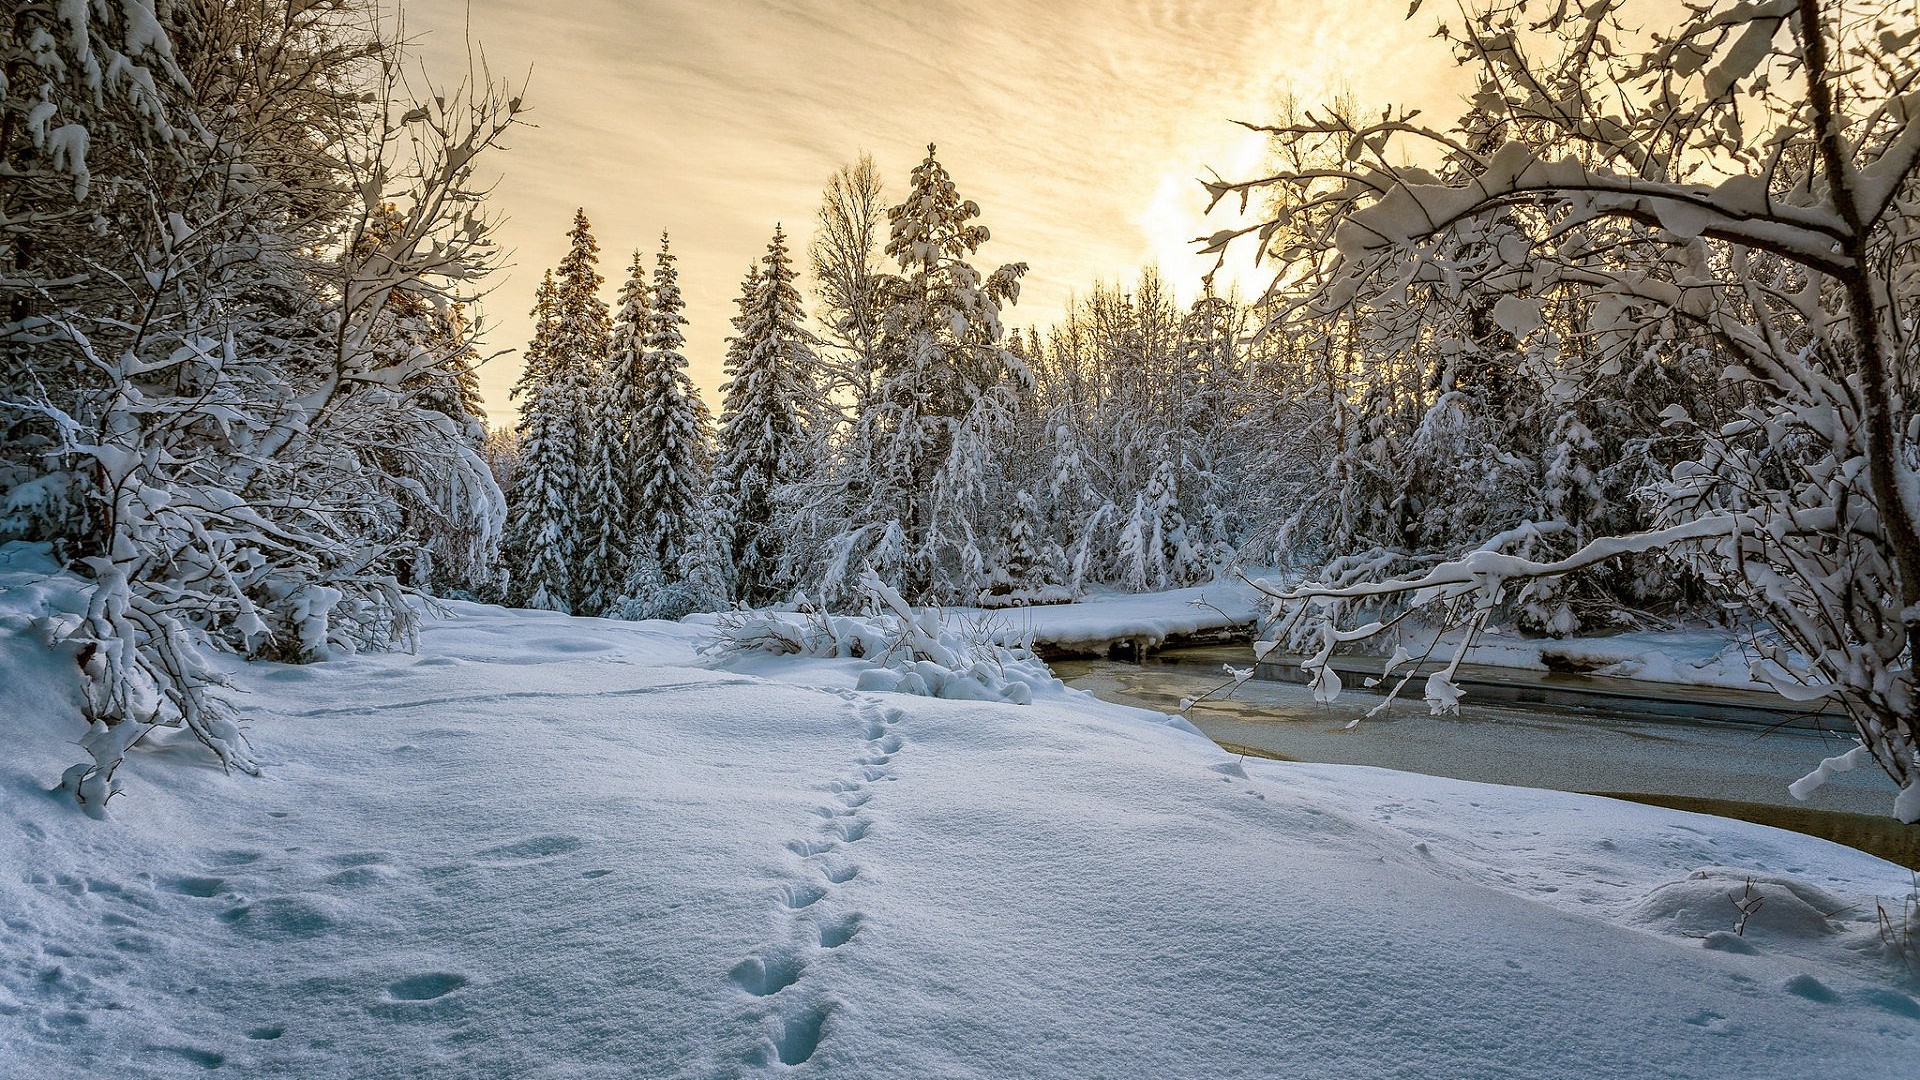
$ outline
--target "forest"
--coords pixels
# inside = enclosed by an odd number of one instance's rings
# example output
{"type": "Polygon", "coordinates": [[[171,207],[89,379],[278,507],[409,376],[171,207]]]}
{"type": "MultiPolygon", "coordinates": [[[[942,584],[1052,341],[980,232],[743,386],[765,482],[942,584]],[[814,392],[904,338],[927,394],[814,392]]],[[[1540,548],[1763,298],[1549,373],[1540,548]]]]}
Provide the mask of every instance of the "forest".
{"type": "MultiPolygon", "coordinates": [[[[1057,326],[1016,325],[1023,264],[976,266],[992,212],[965,197],[933,147],[898,187],[860,157],[830,176],[806,239],[776,223],[741,281],[720,400],[702,402],[687,372],[684,302],[668,237],[608,281],[585,209],[539,290],[511,426],[488,427],[474,371],[494,351],[481,301],[499,261],[486,179],[528,105],[477,61],[465,82],[433,87],[369,2],[34,2],[10,4],[0,87],[0,540],[41,543],[92,585],[88,610],[49,630],[85,671],[88,732],[65,785],[85,807],[103,806],[124,756],[156,728],[185,728],[232,770],[257,769],[211,652],[291,661],[409,646],[427,595],[634,620],[767,606],[859,610],[875,577],[913,604],[1006,607],[1069,601],[1096,587],[1145,592],[1278,567],[1263,647],[1303,651],[1309,671],[1410,619],[1558,636],[1703,619],[1750,629],[1783,695],[1832,700],[1856,725],[1859,751],[1903,789],[1896,815],[1920,821],[1914,653],[1920,650],[1920,342],[1920,30],[1901,4],[1774,0],[1690,9],[1674,26],[1643,29],[1614,5],[1482,4],[1441,31],[1478,90],[1446,124],[1372,102],[1295,106],[1258,124],[1271,149],[1263,175],[1207,180],[1213,200],[1253,210],[1259,222],[1195,241],[1211,252],[1257,250],[1271,287],[1179,304],[1159,273],[1089,288],[1057,326]]],[[[1445,673],[1425,689],[1436,709],[1458,699],[1445,673]]]]}

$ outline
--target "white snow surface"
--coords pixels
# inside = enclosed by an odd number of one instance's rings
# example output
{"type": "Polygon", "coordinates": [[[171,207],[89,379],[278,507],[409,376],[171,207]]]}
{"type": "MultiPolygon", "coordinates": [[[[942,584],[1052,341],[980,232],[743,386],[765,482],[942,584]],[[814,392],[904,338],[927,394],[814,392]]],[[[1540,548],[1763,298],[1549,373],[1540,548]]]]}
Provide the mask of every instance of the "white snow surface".
{"type": "Polygon", "coordinates": [[[608,622],[460,604],[425,629],[419,655],[358,656],[307,666],[235,665],[266,779],[222,775],[196,746],[172,745],[139,755],[109,821],[93,821],[48,791],[77,754],[71,659],[46,649],[33,615],[71,600],[71,583],[27,584],[32,567],[0,564],[0,1069],[6,1077],[740,1077],[1908,1077],[1920,1055],[1920,987],[1872,929],[1876,900],[1896,908],[1913,887],[1908,872],[1853,850],[1764,827],[1569,794],[1483,785],[1361,767],[1240,761],[1180,721],[1051,686],[1027,706],[855,692],[864,662],[760,655],[719,662],[694,653],[707,630],[694,625],[608,622]],[[1766,898],[1737,936],[1740,898],[1766,898]]]}
{"type": "Polygon", "coordinates": [[[949,627],[982,627],[985,639],[1014,646],[1030,639],[1036,644],[1104,652],[1107,644],[1126,639],[1142,639],[1150,648],[1164,643],[1169,637],[1253,624],[1270,606],[1267,597],[1247,581],[1225,577],[1201,586],[1141,594],[1097,592],[1069,604],[989,609],[954,607],[942,610],[949,627]]]}
{"type": "MultiPolygon", "coordinates": [[[[1463,660],[1468,663],[1536,671],[1552,670],[1547,658],[1570,662],[1596,675],[1692,686],[1771,692],[1772,687],[1752,675],[1756,663],[1786,685],[1795,681],[1754,646],[1755,629],[1742,631],[1712,627],[1693,627],[1668,630],[1649,630],[1561,639],[1525,636],[1509,630],[1487,630],[1477,635],[1463,660]]],[[[1436,640],[1431,630],[1417,627],[1407,633],[1410,650],[1422,652],[1436,640]]],[[[1462,633],[1457,629],[1437,636],[1435,655],[1450,658],[1462,633]]]]}

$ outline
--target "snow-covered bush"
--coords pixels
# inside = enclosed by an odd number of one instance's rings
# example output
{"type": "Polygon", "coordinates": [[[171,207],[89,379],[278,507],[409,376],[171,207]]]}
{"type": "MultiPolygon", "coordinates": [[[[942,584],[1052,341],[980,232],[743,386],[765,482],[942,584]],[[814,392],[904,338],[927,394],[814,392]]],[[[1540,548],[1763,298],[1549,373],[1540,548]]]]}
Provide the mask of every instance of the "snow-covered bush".
{"type": "Polygon", "coordinates": [[[460,310],[493,257],[473,165],[515,121],[519,101],[489,86],[412,99],[402,94],[404,58],[370,3],[311,4],[278,0],[263,4],[30,4],[31,48],[7,54],[5,173],[32,177],[0,238],[0,463],[7,534],[55,543],[71,568],[95,582],[89,610],[65,630],[86,661],[89,762],[68,773],[68,785],[90,813],[102,812],[123,755],[156,726],[185,727],[230,768],[255,768],[203,647],[294,659],[409,643],[414,620],[401,581],[440,568],[481,572],[499,530],[502,504],[461,403],[473,332],[460,310]],[[57,125],[62,139],[12,139],[22,107],[57,125]]]}
{"type": "Polygon", "coordinates": [[[869,571],[861,579],[873,614],[848,617],[820,612],[748,611],[722,616],[716,638],[705,650],[720,655],[746,652],[866,660],[873,669],[862,672],[856,688],[866,691],[895,692],[950,699],[1030,704],[1035,693],[1060,686],[1050,671],[1027,647],[997,645],[982,627],[954,629],[946,625],[938,608],[912,608],[898,591],[869,571]]]}
{"type": "Polygon", "coordinates": [[[672,574],[664,572],[652,552],[642,552],[635,560],[618,596],[606,613],[608,617],[636,621],[654,619],[677,620],[691,614],[724,611],[728,605],[724,576],[717,567],[717,554],[704,544],[684,553],[672,574]]]}

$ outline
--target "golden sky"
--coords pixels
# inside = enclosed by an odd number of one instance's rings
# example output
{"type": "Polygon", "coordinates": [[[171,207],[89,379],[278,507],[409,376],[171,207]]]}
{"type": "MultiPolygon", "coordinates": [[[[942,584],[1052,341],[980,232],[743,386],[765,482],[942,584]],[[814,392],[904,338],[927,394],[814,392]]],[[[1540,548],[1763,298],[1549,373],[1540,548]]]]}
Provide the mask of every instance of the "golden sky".
{"type": "MultiPolygon", "coordinates": [[[[1455,115],[1462,85],[1430,14],[1406,21],[1403,0],[531,0],[408,0],[406,22],[436,72],[459,71],[468,24],[497,75],[527,78],[532,123],[493,164],[503,171],[494,199],[513,262],[487,303],[491,349],[522,347],[529,329],[526,313],[543,270],[559,261],[574,207],[586,208],[602,247],[609,303],[634,247],[651,254],[663,229],[671,232],[689,305],[688,354],[694,379],[714,405],[734,296],[743,273],[781,221],[801,256],[827,176],[863,151],[873,154],[895,198],[929,142],[993,233],[977,264],[1025,261],[1032,266],[1010,325],[1047,325],[1095,280],[1129,283],[1145,263],[1157,262],[1187,297],[1210,262],[1191,255],[1191,238],[1222,226],[1200,218],[1206,201],[1197,176],[1249,176],[1261,163],[1261,140],[1229,121],[1266,119],[1283,92],[1315,103],[1348,86],[1363,106],[1418,104],[1437,122],[1455,115]]],[[[505,421],[520,360],[509,354],[483,369],[482,384],[496,422],[505,421]]]]}

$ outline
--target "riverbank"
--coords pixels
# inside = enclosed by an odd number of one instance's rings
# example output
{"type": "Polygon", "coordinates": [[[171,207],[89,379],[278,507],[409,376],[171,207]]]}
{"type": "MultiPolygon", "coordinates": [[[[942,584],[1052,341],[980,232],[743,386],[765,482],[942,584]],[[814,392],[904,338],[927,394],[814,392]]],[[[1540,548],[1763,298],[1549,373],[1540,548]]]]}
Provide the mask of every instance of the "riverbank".
{"type": "MultiPolygon", "coordinates": [[[[1785,788],[1824,758],[1846,748],[1845,736],[1795,728],[1771,729],[1744,724],[1641,720],[1574,710],[1465,703],[1459,716],[1434,717],[1415,699],[1347,730],[1347,725],[1380,702],[1369,694],[1344,695],[1331,704],[1317,703],[1304,685],[1250,680],[1232,697],[1199,701],[1185,715],[1222,748],[1281,760],[1374,766],[1475,781],[1581,792],[1632,793],[1637,800],[1783,827],[1855,846],[1912,867],[1919,829],[1901,825],[1886,814],[1895,790],[1887,777],[1869,767],[1837,775],[1807,803],[1796,802],[1785,788]]],[[[1056,661],[1054,671],[1070,685],[1114,702],[1171,712],[1226,681],[1218,666],[1245,651],[1221,648],[1164,655],[1148,667],[1115,661],[1056,661]]]]}

